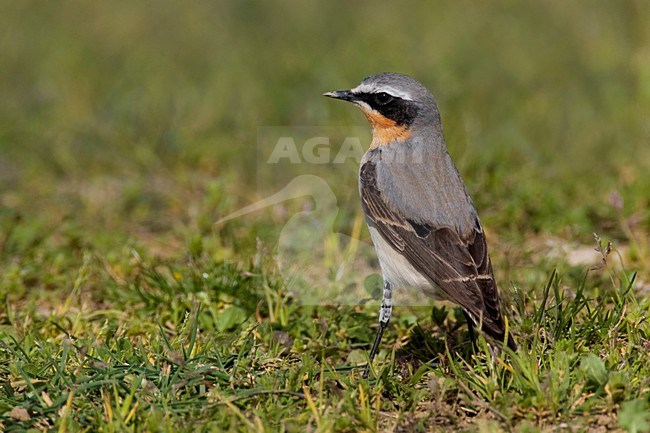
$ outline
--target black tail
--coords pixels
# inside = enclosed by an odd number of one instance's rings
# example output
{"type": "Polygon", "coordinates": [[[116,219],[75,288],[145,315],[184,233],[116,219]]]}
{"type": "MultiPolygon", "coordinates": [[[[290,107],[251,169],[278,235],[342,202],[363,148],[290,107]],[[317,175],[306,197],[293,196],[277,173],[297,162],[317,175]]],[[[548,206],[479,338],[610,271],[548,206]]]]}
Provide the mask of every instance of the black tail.
{"type": "MultiPolygon", "coordinates": [[[[489,328],[484,325],[482,331],[493,339],[501,343],[503,343],[505,339],[505,325],[500,332],[494,332],[494,330],[489,328]]],[[[506,344],[512,351],[516,352],[518,347],[513,337],[511,332],[508,332],[506,344]]]]}
{"type": "MultiPolygon", "coordinates": [[[[501,315],[496,324],[493,323],[491,327],[485,320],[482,324],[481,331],[488,336],[502,344],[506,340],[506,344],[511,350],[516,352],[518,347],[513,337],[511,332],[508,332],[507,339],[505,337],[506,327],[501,315]]],[[[463,310],[470,332],[470,336],[473,340],[473,328],[475,324],[470,315],[463,310]]]]}

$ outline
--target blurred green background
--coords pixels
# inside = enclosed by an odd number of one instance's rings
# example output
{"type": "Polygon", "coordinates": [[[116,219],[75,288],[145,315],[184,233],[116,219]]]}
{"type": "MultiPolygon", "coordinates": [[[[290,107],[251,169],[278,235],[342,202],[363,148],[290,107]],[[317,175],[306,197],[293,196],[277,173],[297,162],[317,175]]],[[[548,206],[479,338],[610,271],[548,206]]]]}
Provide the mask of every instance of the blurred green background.
{"type": "MultiPolygon", "coordinates": [[[[0,430],[122,431],[262,431],[267,423],[280,431],[457,431],[469,422],[491,431],[548,431],[633,425],[647,416],[648,358],[647,304],[650,274],[650,2],[644,0],[371,2],[365,1],[166,1],[0,1],[0,430]],[[383,71],[407,72],[425,84],[438,100],[449,150],[473,197],[486,230],[494,268],[521,351],[498,364],[472,352],[460,312],[451,308],[396,309],[376,363],[377,378],[361,382],[354,366],[364,363],[377,321],[377,304],[307,307],[278,271],[273,249],[279,233],[296,211],[310,210],[310,199],[297,199],[216,226],[216,221],[283,188],[294,175],[317,174],[336,194],[336,231],[369,242],[360,212],[355,164],[265,164],[266,133],[334,134],[332,155],[347,134],[357,134],[367,147],[370,129],[358,109],[321,97],[324,91],[354,87],[363,77],[383,71]],[[593,232],[615,245],[607,266],[599,266],[593,232]]],[[[323,258],[288,235],[288,246],[339,293],[351,295],[356,287],[367,299],[379,292],[378,266],[370,247],[352,243],[363,267],[346,269],[364,284],[337,279],[344,260],[335,236],[325,236],[323,258]]],[[[312,238],[310,225],[287,234],[312,238]]],[[[323,296],[330,287],[313,283],[310,288],[323,296]]]]}
{"type": "MultiPolygon", "coordinates": [[[[541,235],[591,245],[593,231],[623,244],[633,244],[631,262],[643,263],[650,226],[650,149],[648,141],[650,126],[650,6],[646,1],[590,1],[408,2],[383,6],[371,1],[275,2],[241,1],[223,2],[3,2],[0,24],[0,217],[4,230],[57,230],[68,244],[89,244],[109,250],[126,242],[144,243],[157,255],[183,254],[189,243],[215,234],[212,222],[261,196],[260,183],[275,189],[274,179],[257,179],[257,133],[260,126],[366,125],[358,110],[321,98],[324,91],[351,87],[368,75],[382,71],[400,71],[414,76],[430,88],[440,104],[448,146],[465,179],[492,238],[515,250],[541,235]]],[[[262,227],[281,224],[281,218],[245,220],[238,227],[224,229],[213,239],[218,248],[249,254],[262,227]]],[[[348,231],[359,208],[354,173],[341,176],[333,166],[328,180],[340,192],[341,230],[348,231]]]]}

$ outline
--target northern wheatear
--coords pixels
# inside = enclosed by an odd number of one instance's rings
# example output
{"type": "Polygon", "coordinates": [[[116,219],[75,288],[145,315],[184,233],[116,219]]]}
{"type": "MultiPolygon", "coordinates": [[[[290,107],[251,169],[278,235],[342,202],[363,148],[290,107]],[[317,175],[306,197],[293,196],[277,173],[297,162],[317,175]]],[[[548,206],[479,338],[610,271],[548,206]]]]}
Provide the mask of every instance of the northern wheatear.
{"type": "Polygon", "coordinates": [[[360,194],[368,228],[377,253],[384,281],[384,288],[379,317],[379,329],[370,353],[370,363],[377,352],[382,336],[391,316],[393,289],[417,288],[432,297],[451,301],[461,306],[467,321],[470,335],[473,340],[473,326],[479,325],[483,332],[498,341],[506,341],[511,350],[516,350],[516,344],[508,331],[500,306],[499,292],[494,278],[484,232],[469,194],[446,148],[439,112],[434,98],[424,85],[409,76],[396,73],[382,73],[365,78],[357,87],[350,90],[327,92],[325,96],[352,102],[362,110],[372,127],[372,143],[361,161],[359,176],[360,194]]]}

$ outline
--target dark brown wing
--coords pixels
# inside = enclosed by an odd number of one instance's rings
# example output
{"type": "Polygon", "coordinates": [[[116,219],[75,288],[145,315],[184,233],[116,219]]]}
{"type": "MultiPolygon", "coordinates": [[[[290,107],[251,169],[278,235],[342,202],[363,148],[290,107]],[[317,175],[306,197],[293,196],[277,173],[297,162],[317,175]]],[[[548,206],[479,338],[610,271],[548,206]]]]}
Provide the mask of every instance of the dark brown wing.
{"type": "MultiPolygon", "coordinates": [[[[498,340],[503,340],[505,327],[500,308],[498,291],[487,250],[485,235],[478,219],[467,235],[462,235],[450,227],[435,227],[431,224],[410,220],[397,211],[388,206],[377,187],[375,164],[367,161],[361,168],[360,174],[362,206],[367,216],[374,224],[386,241],[407,258],[411,265],[440,287],[448,299],[458,304],[470,314],[477,323],[481,322],[483,332],[498,340]]],[[[508,345],[515,349],[514,341],[509,335],[508,345]]]]}

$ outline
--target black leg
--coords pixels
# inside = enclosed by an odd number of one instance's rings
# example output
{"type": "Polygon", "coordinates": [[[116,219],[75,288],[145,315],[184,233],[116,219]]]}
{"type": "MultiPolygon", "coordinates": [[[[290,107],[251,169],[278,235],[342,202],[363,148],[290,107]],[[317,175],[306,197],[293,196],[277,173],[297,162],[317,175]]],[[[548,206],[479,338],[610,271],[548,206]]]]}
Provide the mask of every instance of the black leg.
{"type": "Polygon", "coordinates": [[[392,312],[392,291],[391,286],[388,282],[384,281],[384,287],[379,317],[379,328],[369,355],[369,362],[364,371],[362,376],[365,380],[369,375],[370,365],[378,351],[383,334],[389,322],[392,312]]]}
{"type": "Polygon", "coordinates": [[[367,378],[369,374],[370,366],[377,352],[385,329],[387,328],[388,322],[380,322],[378,331],[369,355],[369,361],[363,373],[362,377],[365,379],[367,378]]]}
{"type": "Polygon", "coordinates": [[[474,329],[474,323],[472,319],[468,313],[464,310],[463,309],[463,314],[465,318],[467,323],[469,336],[472,343],[472,345],[476,350],[476,335],[474,329]]]}

